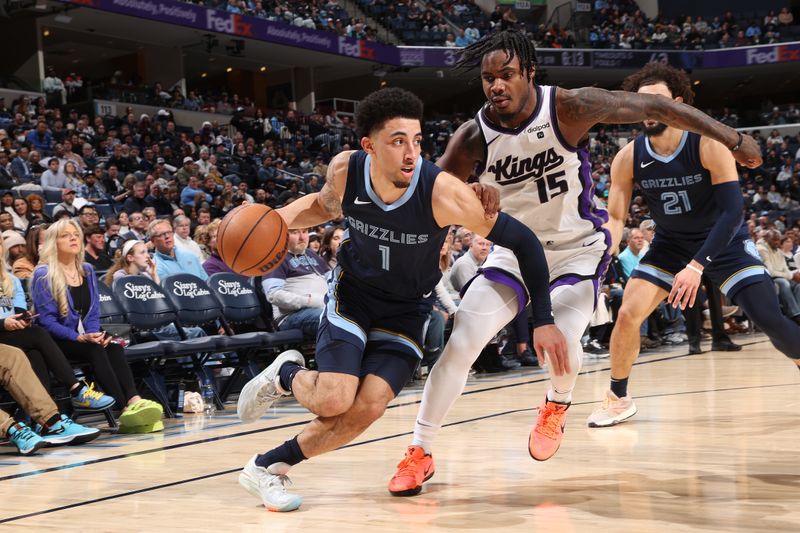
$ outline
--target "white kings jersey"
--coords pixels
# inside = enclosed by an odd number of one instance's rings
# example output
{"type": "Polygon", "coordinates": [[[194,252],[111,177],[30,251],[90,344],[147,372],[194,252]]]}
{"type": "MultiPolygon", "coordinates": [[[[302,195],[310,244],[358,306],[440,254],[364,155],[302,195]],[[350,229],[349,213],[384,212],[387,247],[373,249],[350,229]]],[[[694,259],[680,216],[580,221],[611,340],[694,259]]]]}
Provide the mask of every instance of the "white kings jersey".
{"type": "Polygon", "coordinates": [[[536,85],[537,104],[530,118],[512,130],[492,123],[487,119],[485,106],[477,113],[476,121],[481,129],[486,146],[485,169],[478,179],[481,183],[499,189],[501,210],[523,222],[534,231],[546,250],[580,247],[588,237],[597,237],[600,227],[608,218],[607,212],[596,207],[593,200],[594,190],[588,149],[584,147],[575,148],[568,145],[559,131],[556,112],[556,87],[536,85]]]}

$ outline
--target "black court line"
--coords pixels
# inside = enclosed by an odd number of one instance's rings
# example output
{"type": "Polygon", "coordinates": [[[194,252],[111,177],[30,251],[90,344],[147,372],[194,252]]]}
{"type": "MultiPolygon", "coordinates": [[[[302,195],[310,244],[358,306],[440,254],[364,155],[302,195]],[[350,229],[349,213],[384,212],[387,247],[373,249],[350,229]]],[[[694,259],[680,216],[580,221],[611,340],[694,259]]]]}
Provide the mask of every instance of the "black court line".
{"type": "MultiPolygon", "coordinates": [[[[238,467],[218,472],[143,488],[52,508],[7,518],[0,520],[1,524],[70,509],[144,493],[229,474],[242,470],[238,467]]],[[[741,387],[735,387],[666,393],[638,396],[637,399],[641,399],[722,392],[772,388],[792,386],[796,386],[796,383],[778,384],[741,387]]],[[[527,411],[533,411],[539,408],[533,407],[505,411],[444,424],[443,428],[450,427],[527,411]]],[[[413,431],[403,432],[349,444],[338,449],[344,449],[392,439],[399,437],[413,435],[413,431]]],[[[584,405],[598,403],[595,401],[575,402],[574,405],[584,405]]]]}
{"type": "MultiPolygon", "coordinates": [[[[0,477],[0,482],[39,475],[64,470],[135,457],[143,455],[234,438],[304,425],[314,419],[310,418],[306,420],[263,428],[239,432],[221,436],[207,438],[133,452],[73,463],[4,476],[0,477]]],[[[549,375],[545,375],[540,378],[501,385],[466,391],[461,395],[467,395],[544,382],[549,380],[549,375]]],[[[693,356],[701,356],[710,352],[704,352],[700,354],[682,354],[634,362],[635,366],[683,358],[693,356]]],[[[413,405],[420,404],[422,399],[390,405],[386,408],[391,409],[413,405]]],[[[581,371],[580,375],[609,371],[610,367],[598,368],[581,371]]],[[[765,339],[742,344],[745,346],[769,341],[765,339]]]]}

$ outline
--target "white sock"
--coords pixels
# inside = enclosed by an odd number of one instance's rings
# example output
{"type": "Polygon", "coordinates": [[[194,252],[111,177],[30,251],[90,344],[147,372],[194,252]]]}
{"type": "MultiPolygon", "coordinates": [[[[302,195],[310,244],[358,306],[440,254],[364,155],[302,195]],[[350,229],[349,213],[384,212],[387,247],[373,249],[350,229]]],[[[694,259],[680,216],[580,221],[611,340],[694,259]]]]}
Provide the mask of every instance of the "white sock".
{"type": "Polygon", "coordinates": [[[415,422],[414,437],[412,441],[412,446],[422,447],[427,455],[432,453],[432,443],[441,426],[436,424],[432,424],[419,419],[415,422]]]}

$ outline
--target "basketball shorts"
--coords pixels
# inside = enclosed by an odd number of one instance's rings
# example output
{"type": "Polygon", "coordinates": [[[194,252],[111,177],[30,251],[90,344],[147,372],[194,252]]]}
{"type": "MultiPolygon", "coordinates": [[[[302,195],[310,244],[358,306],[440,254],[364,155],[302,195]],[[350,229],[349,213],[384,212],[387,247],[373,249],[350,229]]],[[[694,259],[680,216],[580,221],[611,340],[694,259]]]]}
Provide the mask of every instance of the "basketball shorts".
{"type": "MultiPolygon", "coordinates": [[[[610,234],[605,230],[600,230],[571,242],[545,246],[545,255],[548,263],[551,293],[560,286],[572,285],[585,280],[591,280],[595,287],[595,306],[598,291],[611,259],[608,251],[611,241],[610,234]]],[[[481,273],[489,280],[510,286],[516,290],[519,296],[520,309],[524,309],[527,303],[528,295],[523,282],[517,258],[511,250],[495,245],[481,268],[481,273]]]]}
{"type": "MultiPolygon", "coordinates": [[[[748,285],[762,281],[768,274],[759,256],[755,245],[751,239],[737,235],[724,251],[719,254],[703,271],[725,295],[733,300],[737,292],[748,285]]],[[[671,290],[674,276],[690,262],[704,241],[682,241],[675,239],[660,238],[657,234],[639,265],[632,271],[631,278],[641,278],[659,286],[667,291],[671,290]]]]}
{"type": "Polygon", "coordinates": [[[389,294],[376,291],[343,272],[338,266],[329,275],[328,290],[317,336],[316,359],[319,372],[332,372],[348,374],[362,378],[371,373],[385,380],[397,395],[413,375],[423,356],[422,350],[424,329],[432,308],[430,302],[393,299],[389,294]]]}

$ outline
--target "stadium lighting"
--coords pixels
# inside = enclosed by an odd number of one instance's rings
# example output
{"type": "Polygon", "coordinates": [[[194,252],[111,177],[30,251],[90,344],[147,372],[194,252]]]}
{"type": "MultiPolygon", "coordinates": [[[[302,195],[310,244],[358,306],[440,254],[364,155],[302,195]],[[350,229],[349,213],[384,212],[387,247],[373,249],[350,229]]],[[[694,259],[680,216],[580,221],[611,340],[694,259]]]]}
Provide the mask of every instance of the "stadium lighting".
{"type": "Polygon", "coordinates": [[[231,73],[233,70],[233,68],[231,67],[227,67],[226,70],[227,73],[231,73]]]}
{"type": "Polygon", "coordinates": [[[45,37],[49,37],[50,33],[51,32],[47,29],[44,29],[43,32],[43,36],[45,37]]]}
{"type": "Polygon", "coordinates": [[[260,66],[260,72],[266,72],[267,68],[266,66],[262,66],[261,68],[260,66]]]}
{"type": "Polygon", "coordinates": [[[202,73],[201,74],[201,78],[206,78],[208,74],[206,73],[208,72],[204,72],[202,73]]]}

